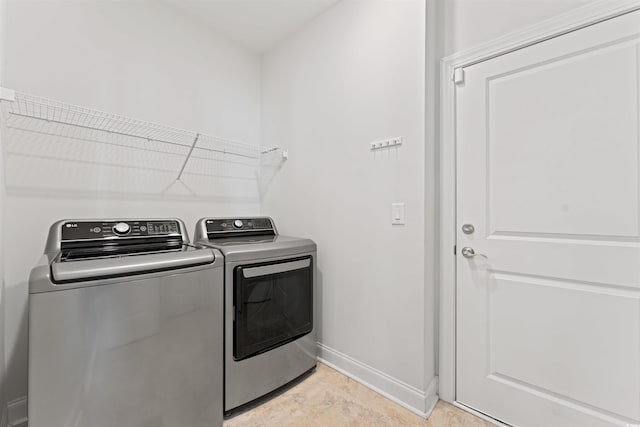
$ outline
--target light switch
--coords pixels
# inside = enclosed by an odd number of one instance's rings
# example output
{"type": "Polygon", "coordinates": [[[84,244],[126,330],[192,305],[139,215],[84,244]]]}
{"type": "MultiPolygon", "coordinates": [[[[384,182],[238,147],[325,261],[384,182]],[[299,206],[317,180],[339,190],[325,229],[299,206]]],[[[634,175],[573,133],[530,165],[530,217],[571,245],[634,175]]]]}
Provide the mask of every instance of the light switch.
{"type": "Polygon", "coordinates": [[[392,224],[395,225],[404,225],[405,223],[405,204],[403,203],[392,203],[392,224]]]}

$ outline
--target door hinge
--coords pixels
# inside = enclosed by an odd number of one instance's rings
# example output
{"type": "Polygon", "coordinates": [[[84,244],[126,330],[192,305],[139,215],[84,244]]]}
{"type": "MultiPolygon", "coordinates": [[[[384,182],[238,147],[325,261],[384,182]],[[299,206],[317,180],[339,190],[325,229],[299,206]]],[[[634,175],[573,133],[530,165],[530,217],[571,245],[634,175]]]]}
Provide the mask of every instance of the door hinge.
{"type": "Polygon", "coordinates": [[[456,255],[457,255],[457,247],[458,246],[454,245],[453,250],[453,254],[456,255]]]}
{"type": "Polygon", "coordinates": [[[452,79],[455,84],[460,84],[464,82],[464,69],[460,67],[461,68],[456,68],[453,73],[452,79]]]}

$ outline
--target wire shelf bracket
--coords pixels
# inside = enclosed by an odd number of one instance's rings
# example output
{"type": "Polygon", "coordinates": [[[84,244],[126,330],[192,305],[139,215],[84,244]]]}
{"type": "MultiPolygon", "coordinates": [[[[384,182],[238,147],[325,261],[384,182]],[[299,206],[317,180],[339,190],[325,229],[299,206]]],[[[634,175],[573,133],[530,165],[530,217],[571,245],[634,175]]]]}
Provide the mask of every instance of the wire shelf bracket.
{"type": "Polygon", "coordinates": [[[200,134],[196,134],[196,137],[195,137],[190,149],[185,159],[178,175],[176,179],[176,181],[180,181],[189,160],[195,148],[200,137],[200,134]]]}

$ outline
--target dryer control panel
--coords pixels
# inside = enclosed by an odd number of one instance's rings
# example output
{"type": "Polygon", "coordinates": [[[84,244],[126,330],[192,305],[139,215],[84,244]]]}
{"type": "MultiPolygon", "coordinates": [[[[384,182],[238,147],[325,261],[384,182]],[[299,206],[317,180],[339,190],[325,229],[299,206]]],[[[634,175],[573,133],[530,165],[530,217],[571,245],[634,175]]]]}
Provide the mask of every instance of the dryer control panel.
{"type": "Polygon", "coordinates": [[[264,217],[256,218],[226,218],[206,219],[205,224],[208,237],[219,237],[243,235],[276,235],[275,228],[270,218],[264,217]]]}
{"type": "Polygon", "coordinates": [[[132,238],[133,237],[182,237],[179,222],[174,220],[134,220],[132,221],[126,220],[120,221],[69,221],[62,224],[61,237],[61,241],[95,240],[106,239],[112,239],[120,237],[132,238]]]}

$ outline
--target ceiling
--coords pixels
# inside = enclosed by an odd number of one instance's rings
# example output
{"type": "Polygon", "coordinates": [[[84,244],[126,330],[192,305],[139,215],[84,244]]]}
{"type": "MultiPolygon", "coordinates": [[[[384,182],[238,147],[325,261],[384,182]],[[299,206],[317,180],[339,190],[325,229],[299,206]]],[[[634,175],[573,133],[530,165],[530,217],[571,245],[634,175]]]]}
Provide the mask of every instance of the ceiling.
{"type": "Polygon", "coordinates": [[[199,20],[213,29],[234,41],[254,51],[261,53],[268,51],[289,35],[340,0],[162,0],[165,4],[191,17],[199,20]]]}

